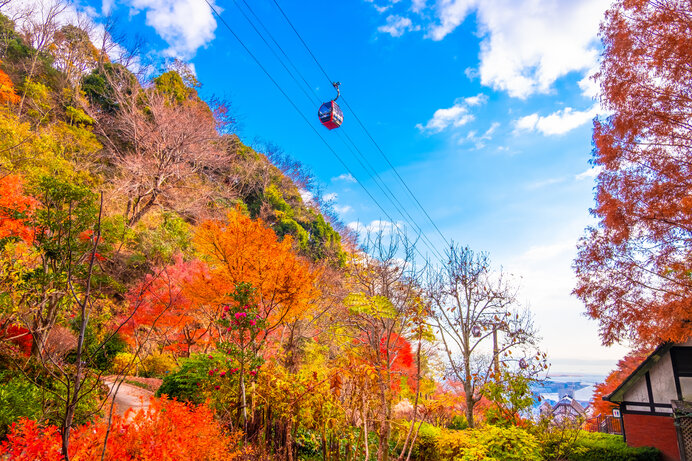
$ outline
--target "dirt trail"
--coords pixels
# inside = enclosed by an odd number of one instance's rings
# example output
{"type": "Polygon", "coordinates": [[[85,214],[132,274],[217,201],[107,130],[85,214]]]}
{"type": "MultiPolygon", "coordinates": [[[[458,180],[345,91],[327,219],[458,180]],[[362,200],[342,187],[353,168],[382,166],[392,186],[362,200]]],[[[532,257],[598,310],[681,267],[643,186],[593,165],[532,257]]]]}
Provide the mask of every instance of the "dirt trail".
{"type": "MultiPolygon", "coordinates": [[[[123,382],[118,389],[117,393],[114,398],[115,405],[115,409],[118,414],[122,415],[130,408],[134,409],[135,411],[142,408],[147,408],[149,405],[149,398],[155,394],[151,391],[134,386],[123,382]]],[[[115,391],[116,383],[114,378],[106,378],[103,382],[109,387],[111,394],[115,391]]]]}

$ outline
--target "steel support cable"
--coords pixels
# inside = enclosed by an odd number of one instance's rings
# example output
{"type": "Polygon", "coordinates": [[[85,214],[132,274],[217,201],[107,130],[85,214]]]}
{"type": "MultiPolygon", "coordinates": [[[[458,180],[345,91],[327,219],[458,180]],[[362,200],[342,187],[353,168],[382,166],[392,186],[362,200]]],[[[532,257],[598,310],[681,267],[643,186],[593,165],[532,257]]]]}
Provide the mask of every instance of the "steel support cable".
{"type": "MultiPolygon", "coordinates": [[[[351,176],[355,179],[358,184],[389,220],[393,223],[393,227],[402,238],[405,238],[393,219],[364,185],[357,178],[349,167],[338,154],[334,149],[309,121],[308,119],[263,65],[259,60],[245,44],[225,20],[221,16],[215,7],[208,0],[204,0],[216,16],[260,68],[306,123],[320,139],[351,176]]],[[[422,258],[427,259],[416,246],[415,249],[422,258]]]]}
{"type": "MultiPolygon", "coordinates": [[[[342,98],[346,106],[353,115],[366,134],[376,147],[379,152],[382,156],[411,196],[448,247],[450,246],[450,242],[446,238],[439,228],[434,222],[428,213],[393,165],[379,145],[372,136],[355,112],[346,99],[342,98]]],[[[276,0],[271,0],[275,5],[310,55],[316,64],[330,83],[333,81],[307,44],[276,0]]]]}
{"type": "MultiPolygon", "coordinates": [[[[367,158],[348,135],[344,130],[343,134],[354,148],[350,147],[347,142],[343,140],[342,133],[336,132],[342,141],[354,156],[360,165],[366,172],[372,176],[376,185],[382,193],[389,201],[405,222],[413,226],[416,233],[422,238],[425,245],[436,257],[442,261],[443,257],[432,242],[423,231],[416,221],[398,199],[368,160],[367,158]]],[[[273,54],[296,84],[300,87],[300,82],[273,49],[263,36],[254,23],[240,7],[237,0],[232,0],[243,16],[273,54]]],[[[318,97],[303,75],[298,71],[296,66],[267,29],[245,0],[241,0],[282,53],[291,66],[296,70],[306,86],[312,91],[316,98],[318,97]]],[[[304,94],[310,99],[308,93],[301,87],[304,94]]],[[[318,104],[321,102],[317,99],[318,104]]],[[[392,225],[396,225],[393,221],[392,225]]]]}
{"type": "MultiPolygon", "coordinates": [[[[236,6],[243,16],[269,49],[282,66],[289,74],[297,85],[309,100],[313,103],[315,103],[310,94],[304,89],[293,75],[293,74],[287,66],[267,41],[264,36],[257,28],[254,23],[247,15],[240,6],[237,1],[238,0],[233,0],[233,2],[236,6]]],[[[317,98],[316,100],[318,105],[321,104],[317,98]]],[[[243,3],[247,4],[243,0],[243,3]]]]}
{"type": "Polygon", "coordinates": [[[321,104],[321,100],[314,89],[312,87],[307,81],[300,71],[287,54],[282,47],[252,8],[245,0],[241,0],[242,2],[258,22],[266,34],[279,50],[303,82],[312,92],[315,96],[317,103],[321,104]]]}
{"type": "Polygon", "coordinates": [[[444,257],[435,246],[405,207],[387,185],[378,173],[367,160],[367,158],[361,151],[350,137],[346,131],[337,134],[346,138],[353,147],[352,149],[345,140],[344,142],[348,149],[352,152],[363,169],[369,172],[380,190],[388,199],[406,222],[413,225],[414,229],[423,240],[424,243],[428,248],[440,261],[444,261],[444,257]],[[378,182],[382,184],[382,187],[378,182]]]}

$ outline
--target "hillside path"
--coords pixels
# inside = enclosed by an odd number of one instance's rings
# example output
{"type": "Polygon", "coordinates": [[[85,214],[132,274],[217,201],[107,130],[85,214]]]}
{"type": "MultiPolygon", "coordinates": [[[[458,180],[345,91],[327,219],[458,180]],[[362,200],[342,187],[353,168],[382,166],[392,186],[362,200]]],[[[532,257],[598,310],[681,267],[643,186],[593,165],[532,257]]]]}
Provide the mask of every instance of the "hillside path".
{"type": "MultiPolygon", "coordinates": [[[[114,398],[116,412],[120,415],[123,415],[130,407],[136,411],[142,408],[148,408],[150,403],[149,398],[155,394],[151,391],[134,386],[127,383],[123,382],[118,389],[118,391],[114,398]]],[[[111,394],[114,392],[116,385],[115,379],[110,377],[106,378],[104,382],[109,388],[111,394]]]]}

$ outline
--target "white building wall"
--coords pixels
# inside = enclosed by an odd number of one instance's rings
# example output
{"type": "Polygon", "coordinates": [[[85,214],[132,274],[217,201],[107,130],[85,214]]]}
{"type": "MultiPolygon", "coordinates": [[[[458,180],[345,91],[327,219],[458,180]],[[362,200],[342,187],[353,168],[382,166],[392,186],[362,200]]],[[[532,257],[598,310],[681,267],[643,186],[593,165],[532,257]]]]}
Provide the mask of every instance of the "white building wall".
{"type": "Polygon", "coordinates": [[[677,393],[675,385],[672,362],[670,353],[666,353],[657,363],[655,363],[649,371],[653,394],[654,399],[654,403],[670,404],[672,400],[677,400],[677,393]]]}
{"type": "Polygon", "coordinates": [[[634,386],[627,391],[624,396],[624,400],[630,402],[640,402],[649,403],[647,387],[646,386],[646,380],[643,376],[641,380],[640,378],[634,385],[634,386]]]}

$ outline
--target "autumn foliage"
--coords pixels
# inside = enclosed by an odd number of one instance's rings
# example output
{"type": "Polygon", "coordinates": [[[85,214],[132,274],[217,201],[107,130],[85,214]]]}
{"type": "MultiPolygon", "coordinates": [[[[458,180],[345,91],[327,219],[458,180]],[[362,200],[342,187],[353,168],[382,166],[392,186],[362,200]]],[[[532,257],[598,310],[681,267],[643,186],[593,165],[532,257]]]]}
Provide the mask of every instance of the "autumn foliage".
{"type": "Polygon", "coordinates": [[[252,286],[256,291],[261,316],[265,320],[268,332],[274,329],[282,322],[291,321],[307,311],[317,294],[315,286],[316,278],[308,263],[297,255],[292,248],[293,240],[289,235],[280,241],[274,232],[260,220],[254,220],[237,210],[233,210],[228,213],[226,221],[208,221],[200,225],[195,237],[196,249],[202,254],[209,265],[209,275],[199,279],[191,286],[192,296],[204,304],[221,306],[229,301],[229,295],[237,284],[244,282],[252,286]]]}
{"type": "MultiPolygon", "coordinates": [[[[237,446],[238,438],[226,433],[215,420],[213,412],[206,405],[192,406],[172,400],[152,398],[149,408],[135,413],[130,410],[123,416],[114,416],[110,430],[105,459],[130,460],[235,460],[241,453],[237,446]]],[[[43,427],[33,420],[23,419],[13,425],[6,441],[0,444],[0,458],[21,461],[32,461],[38,459],[45,461],[62,461],[60,435],[57,426],[43,427]]],[[[108,427],[105,421],[80,427],[75,430],[70,448],[70,459],[88,460],[100,460],[108,427]]]]}
{"type": "Polygon", "coordinates": [[[37,207],[37,201],[25,193],[24,188],[24,181],[21,176],[15,175],[7,175],[0,178],[0,215],[0,240],[10,237],[16,237],[28,242],[33,238],[33,231],[26,222],[37,207]]]}
{"type": "Polygon", "coordinates": [[[597,178],[596,205],[592,212],[600,222],[587,230],[574,265],[578,279],[576,294],[586,305],[588,315],[600,321],[600,334],[604,345],[630,339],[651,345],[666,341],[683,341],[692,335],[692,198],[689,187],[692,176],[692,127],[689,123],[692,103],[689,93],[689,83],[692,79],[692,37],[689,26],[692,16],[688,1],[617,0],[608,11],[601,32],[605,48],[598,78],[601,88],[601,104],[611,115],[594,123],[594,162],[601,170],[597,178]]]}
{"type": "Polygon", "coordinates": [[[617,368],[610,373],[606,378],[604,382],[595,386],[594,392],[591,403],[594,415],[607,414],[611,414],[613,408],[617,408],[616,404],[603,400],[603,397],[607,396],[613,392],[643,361],[648,355],[638,351],[633,351],[617,362],[617,368]]]}
{"type": "Polygon", "coordinates": [[[194,302],[186,291],[186,287],[197,277],[203,276],[207,267],[198,260],[186,262],[180,256],[176,256],[172,265],[157,269],[134,287],[128,295],[130,307],[122,331],[131,342],[138,345],[150,341],[154,341],[175,352],[189,354],[191,348],[197,344],[204,345],[209,343],[212,338],[211,327],[215,318],[215,312],[209,312],[203,307],[194,302]]]}
{"type": "Polygon", "coordinates": [[[13,83],[8,75],[0,69],[0,102],[5,103],[9,103],[16,104],[20,101],[20,97],[16,94],[13,83]]]}

